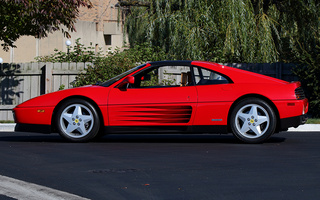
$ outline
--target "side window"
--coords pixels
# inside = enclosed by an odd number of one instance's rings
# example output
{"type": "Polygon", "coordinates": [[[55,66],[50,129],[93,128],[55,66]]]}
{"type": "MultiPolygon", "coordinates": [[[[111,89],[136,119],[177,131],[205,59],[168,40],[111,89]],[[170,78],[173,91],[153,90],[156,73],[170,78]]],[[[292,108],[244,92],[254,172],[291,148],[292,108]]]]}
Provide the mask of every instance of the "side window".
{"type": "Polygon", "coordinates": [[[130,87],[137,88],[147,88],[168,87],[176,87],[187,86],[193,84],[191,80],[192,80],[191,76],[190,67],[188,66],[159,66],[161,67],[156,67],[149,69],[146,70],[136,75],[135,76],[135,85],[130,87]]]}
{"type": "Polygon", "coordinates": [[[193,67],[194,71],[195,81],[196,85],[203,85],[220,84],[224,84],[229,83],[229,80],[227,78],[220,74],[210,70],[203,68],[197,67],[193,67]]]}

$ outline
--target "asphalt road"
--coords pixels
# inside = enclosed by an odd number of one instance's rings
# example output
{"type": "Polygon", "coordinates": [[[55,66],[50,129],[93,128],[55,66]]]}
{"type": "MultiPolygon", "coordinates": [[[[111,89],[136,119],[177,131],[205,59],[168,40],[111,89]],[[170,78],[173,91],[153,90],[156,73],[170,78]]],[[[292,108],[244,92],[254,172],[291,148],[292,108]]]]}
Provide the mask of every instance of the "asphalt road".
{"type": "MultiPolygon", "coordinates": [[[[57,135],[41,135],[37,134],[0,132],[0,175],[16,179],[66,192],[90,199],[98,199],[117,200],[126,199],[133,200],[192,199],[196,200],[207,199],[213,200],[244,199],[266,200],[275,199],[320,199],[320,132],[300,132],[282,133],[275,135],[265,144],[252,145],[240,143],[230,135],[113,135],[107,136],[95,142],[79,144],[67,143],[57,135]]],[[[5,196],[0,194],[0,199],[15,199],[5,196]]]]}

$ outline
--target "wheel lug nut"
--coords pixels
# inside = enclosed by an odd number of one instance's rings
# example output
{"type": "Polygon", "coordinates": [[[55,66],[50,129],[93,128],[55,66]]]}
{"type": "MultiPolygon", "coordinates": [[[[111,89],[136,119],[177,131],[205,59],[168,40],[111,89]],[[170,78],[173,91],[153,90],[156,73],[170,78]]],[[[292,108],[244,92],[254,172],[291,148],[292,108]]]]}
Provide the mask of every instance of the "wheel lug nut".
{"type": "Polygon", "coordinates": [[[249,121],[248,125],[250,126],[251,124],[249,121]]]}
{"type": "Polygon", "coordinates": [[[255,123],[256,122],[259,120],[255,119],[255,123]]]}
{"type": "Polygon", "coordinates": [[[75,119],[76,118],[72,118],[73,122],[75,119]]]}
{"type": "Polygon", "coordinates": [[[250,118],[247,118],[248,121],[250,121],[250,118]]]}
{"type": "Polygon", "coordinates": [[[80,126],[80,123],[76,124],[79,126],[80,126]]]}
{"type": "Polygon", "coordinates": [[[80,117],[79,121],[81,122],[82,120],[80,117]]]}
{"type": "Polygon", "coordinates": [[[251,116],[252,119],[254,119],[254,116],[251,116]]]}
{"type": "Polygon", "coordinates": [[[255,123],[253,123],[253,126],[255,126],[255,123]]]}
{"type": "Polygon", "coordinates": [[[76,118],[78,119],[79,117],[77,114],[76,118]]]}
{"type": "Polygon", "coordinates": [[[76,125],[75,121],[74,123],[73,121],[73,125],[76,125]]]}

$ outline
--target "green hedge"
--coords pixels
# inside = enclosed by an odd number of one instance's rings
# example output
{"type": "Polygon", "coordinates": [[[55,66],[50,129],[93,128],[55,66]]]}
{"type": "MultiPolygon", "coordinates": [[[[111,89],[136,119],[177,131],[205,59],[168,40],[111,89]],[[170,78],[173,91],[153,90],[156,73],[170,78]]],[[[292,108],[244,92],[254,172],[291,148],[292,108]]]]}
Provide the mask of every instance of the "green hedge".
{"type": "Polygon", "coordinates": [[[70,48],[69,54],[61,51],[55,51],[57,52],[48,56],[37,57],[36,60],[39,62],[92,62],[94,66],[88,66],[85,73],[82,73],[77,76],[75,81],[71,84],[75,87],[92,84],[99,82],[103,82],[115,76],[128,70],[129,69],[147,62],[150,61],[158,61],[166,59],[166,55],[163,50],[157,47],[151,47],[147,44],[136,45],[132,48],[125,49],[122,51],[118,48],[113,51],[108,51],[105,56],[101,51],[96,53],[93,47],[86,47],[78,41],[81,39],[77,39],[75,46],[70,48]]]}

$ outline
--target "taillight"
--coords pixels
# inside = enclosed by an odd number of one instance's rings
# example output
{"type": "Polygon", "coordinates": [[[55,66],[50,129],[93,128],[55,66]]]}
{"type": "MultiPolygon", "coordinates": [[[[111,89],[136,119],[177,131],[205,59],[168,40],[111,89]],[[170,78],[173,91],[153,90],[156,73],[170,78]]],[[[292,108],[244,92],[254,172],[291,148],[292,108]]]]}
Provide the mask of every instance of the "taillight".
{"type": "Polygon", "coordinates": [[[304,91],[303,91],[302,87],[299,87],[295,89],[295,95],[297,100],[302,100],[306,98],[305,95],[304,91]]]}

